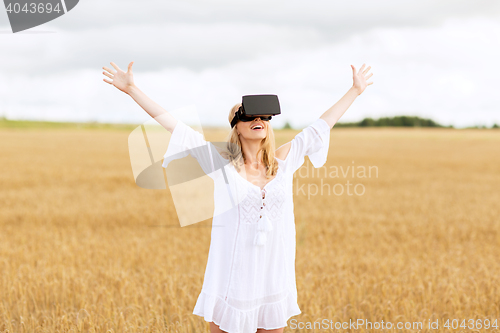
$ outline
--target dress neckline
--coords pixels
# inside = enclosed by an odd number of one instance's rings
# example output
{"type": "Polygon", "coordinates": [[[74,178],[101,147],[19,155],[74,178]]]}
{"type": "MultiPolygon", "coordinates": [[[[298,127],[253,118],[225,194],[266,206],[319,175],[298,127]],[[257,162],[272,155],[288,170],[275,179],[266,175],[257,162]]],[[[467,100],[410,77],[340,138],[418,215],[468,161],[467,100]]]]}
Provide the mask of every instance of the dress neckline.
{"type": "MultiPolygon", "coordinates": [[[[238,173],[238,171],[237,171],[232,163],[230,163],[230,164],[237,176],[238,177],[245,182],[251,186],[258,188],[261,191],[265,190],[268,185],[275,181],[275,180],[281,172],[281,168],[278,162],[278,167],[277,172],[274,178],[265,184],[263,188],[262,188],[259,186],[252,183],[238,173]]],[[[275,157],[275,160],[280,161],[284,161],[282,160],[275,157]]]]}

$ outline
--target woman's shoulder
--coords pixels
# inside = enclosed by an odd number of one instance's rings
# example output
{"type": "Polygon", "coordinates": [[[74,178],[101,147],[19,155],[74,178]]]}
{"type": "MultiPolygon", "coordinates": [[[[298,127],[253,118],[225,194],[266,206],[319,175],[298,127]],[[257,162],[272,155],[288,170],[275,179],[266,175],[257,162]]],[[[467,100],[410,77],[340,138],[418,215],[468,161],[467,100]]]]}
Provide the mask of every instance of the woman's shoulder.
{"type": "Polygon", "coordinates": [[[291,147],[291,141],[290,141],[277,148],[275,154],[276,158],[277,158],[284,161],[287,157],[291,147]]]}

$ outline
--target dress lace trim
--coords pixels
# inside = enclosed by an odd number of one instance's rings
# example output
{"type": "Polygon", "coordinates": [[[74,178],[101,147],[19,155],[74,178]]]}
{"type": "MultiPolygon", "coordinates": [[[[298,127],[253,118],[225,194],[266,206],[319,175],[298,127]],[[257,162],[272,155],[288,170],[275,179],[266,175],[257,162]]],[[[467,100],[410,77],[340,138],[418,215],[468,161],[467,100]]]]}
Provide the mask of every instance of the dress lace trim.
{"type": "Polygon", "coordinates": [[[220,329],[229,333],[255,333],[257,328],[272,329],[282,328],[287,326],[287,321],[293,316],[300,314],[301,310],[298,306],[295,293],[292,290],[281,299],[271,303],[265,303],[249,310],[241,310],[232,306],[220,296],[210,295],[202,291],[199,296],[193,312],[193,314],[203,317],[206,322],[213,322],[220,327],[220,329]]]}

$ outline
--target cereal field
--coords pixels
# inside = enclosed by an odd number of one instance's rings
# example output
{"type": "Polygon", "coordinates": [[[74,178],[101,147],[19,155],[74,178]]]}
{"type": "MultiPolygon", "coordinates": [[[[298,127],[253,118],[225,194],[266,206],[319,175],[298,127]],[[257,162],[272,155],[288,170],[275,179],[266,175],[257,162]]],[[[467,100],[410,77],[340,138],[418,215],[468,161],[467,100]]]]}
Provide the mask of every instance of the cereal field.
{"type": "MultiPolygon", "coordinates": [[[[308,159],[294,180],[297,241],[296,270],[300,315],[291,318],[285,332],[335,332],[335,323],[363,320],[373,323],[424,323],[421,329],[370,329],[365,326],[338,330],[345,332],[446,332],[446,319],[472,319],[477,332],[495,332],[494,319],[500,320],[500,130],[488,129],[333,128],[328,161],[323,169],[313,169],[308,159]],[[440,325],[437,329],[428,329],[429,320],[440,325]],[[317,326],[327,320],[331,327],[317,326]],[[316,322],[316,329],[306,326],[316,322]]],[[[210,241],[210,220],[183,228],[170,226],[178,221],[169,190],[149,190],[138,187],[134,182],[127,146],[130,129],[37,128],[0,128],[0,149],[2,156],[0,179],[0,332],[208,332],[208,323],[191,313],[201,290],[210,241]]],[[[291,139],[297,130],[276,130],[277,146],[291,139]]],[[[222,140],[227,132],[214,130],[206,132],[207,140],[222,140]]],[[[454,331],[474,331],[460,326],[454,331]]]]}

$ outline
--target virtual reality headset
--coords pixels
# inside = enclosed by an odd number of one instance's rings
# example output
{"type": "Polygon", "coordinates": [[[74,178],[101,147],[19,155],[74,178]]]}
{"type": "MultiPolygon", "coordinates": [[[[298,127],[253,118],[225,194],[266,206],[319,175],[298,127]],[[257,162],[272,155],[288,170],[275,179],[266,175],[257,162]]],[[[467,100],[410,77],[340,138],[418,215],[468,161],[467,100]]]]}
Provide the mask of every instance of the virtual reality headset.
{"type": "Polygon", "coordinates": [[[242,105],[235,114],[231,122],[231,128],[235,126],[238,121],[251,121],[255,118],[259,117],[263,120],[266,121],[270,120],[273,116],[281,114],[279,101],[277,95],[246,95],[242,97],[242,105]]]}

